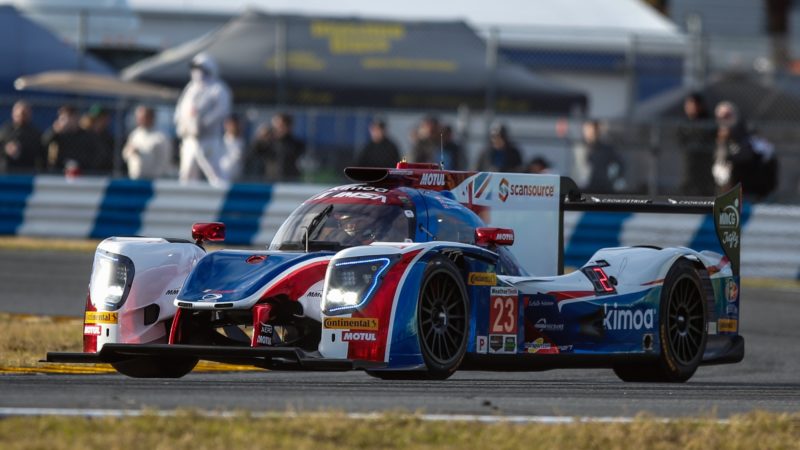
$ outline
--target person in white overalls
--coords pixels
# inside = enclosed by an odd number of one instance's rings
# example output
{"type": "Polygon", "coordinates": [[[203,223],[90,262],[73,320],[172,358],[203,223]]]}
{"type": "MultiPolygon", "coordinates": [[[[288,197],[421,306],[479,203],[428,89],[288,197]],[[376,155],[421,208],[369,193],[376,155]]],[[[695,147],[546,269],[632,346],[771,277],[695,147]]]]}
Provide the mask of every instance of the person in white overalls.
{"type": "Polygon", "coordinates": [[[224,119],[229,116],[231,109],[231,94],[229,88],[219,77],[217,64],[208,54],[200,53],[193,58],[191,65],[191,79],[183,91],[177,103],[174,120],[177,134],[181,139],[179,178],[182,183],[205,179],[212,185],[218,186],[226,184],[220,177],[220,161],[225,152],[222,137],[224,119]]]}

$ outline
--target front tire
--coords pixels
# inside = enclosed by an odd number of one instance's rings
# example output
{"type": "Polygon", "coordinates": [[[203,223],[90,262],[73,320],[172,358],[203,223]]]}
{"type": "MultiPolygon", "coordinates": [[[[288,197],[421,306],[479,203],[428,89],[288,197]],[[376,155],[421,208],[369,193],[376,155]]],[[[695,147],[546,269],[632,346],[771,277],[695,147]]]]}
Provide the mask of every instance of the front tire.
{"type": "Polygon", "coordinates": [[[690,261],[681,258],[669,270],[662,289],[660,305],[659,332],[661,351],[658,361],[651,365],[616,365],[614,371],[618,377],[625,381],[662,382],[684,382],[691,378],[702,361],[707,339],[706,326],[708,312],[698,271],[690,261]]]}
{"type": "Polygon", "coordinates": [[[469,302],[461,273],[452,261],[443,257],[432,260],[427,267],[420,291],[417,312],[417,329],[421,352],[427,369],[426,378],[443,380],[451,376],[461,363],[466,353],[469,326],[469,302]]]}
{"type": "Polygon", "coordinates": [[[180,378],[192,371],[198,362],[198,358],[176,358],[154,357],[147,356],[111,363],[112,367],[122,374],[134,378],[180,378]]]}

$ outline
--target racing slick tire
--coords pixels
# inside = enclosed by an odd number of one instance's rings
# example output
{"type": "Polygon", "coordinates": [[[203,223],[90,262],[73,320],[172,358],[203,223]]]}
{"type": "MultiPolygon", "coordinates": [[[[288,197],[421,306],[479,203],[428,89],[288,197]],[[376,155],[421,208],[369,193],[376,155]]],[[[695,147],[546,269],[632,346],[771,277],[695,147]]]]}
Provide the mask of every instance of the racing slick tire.
{"type": "Polygon", "coordinates": [[[614,366],[614,371],[618,377],[625,381],[636,382],[684,382],[691,378],[700,364],[705,350],[707,340],[706,323],[708,314],[701,281],[697,268],[687,259],[679,259],[670,269],[665,279],[661,293],[659,319],[660,357],[654,364],[646,365],[638,364],[622,364],[614,366]]]}
{"type": "Polygon", "coordinates": [[[466,351],[469,328],[469,302],[462,275],[452,261],[443,257],[437,257],[428,264],[424,274],[417,305],[417,330],[420,348],[425,365],[425,370],[395,371],[367,371],[368,375],[387,380],[443,380],[449,378],[456,370],[464,358],[466,351]]]}
{"type": "Polygon", "coordinates": [[[111,363],[112,367],[122,374],[134,378],[180,378],[192,371],[198,362],[198,358],[176,358],[154,357],[147,356],[145,357],[139,357],[127,360],[111,363]]]}

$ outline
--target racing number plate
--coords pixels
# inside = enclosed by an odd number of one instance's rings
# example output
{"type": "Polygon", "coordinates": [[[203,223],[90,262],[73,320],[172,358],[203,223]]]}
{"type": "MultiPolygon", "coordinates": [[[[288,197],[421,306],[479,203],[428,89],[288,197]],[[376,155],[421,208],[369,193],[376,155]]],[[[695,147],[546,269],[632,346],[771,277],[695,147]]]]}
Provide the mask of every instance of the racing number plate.
{"type": "Polygon", "coordinates": [[[516,335],[518,328],[518,304],[518,290],[511,288],[498,288],[496,287],[491,289],[490,304],[490,334],[516,335]]]}

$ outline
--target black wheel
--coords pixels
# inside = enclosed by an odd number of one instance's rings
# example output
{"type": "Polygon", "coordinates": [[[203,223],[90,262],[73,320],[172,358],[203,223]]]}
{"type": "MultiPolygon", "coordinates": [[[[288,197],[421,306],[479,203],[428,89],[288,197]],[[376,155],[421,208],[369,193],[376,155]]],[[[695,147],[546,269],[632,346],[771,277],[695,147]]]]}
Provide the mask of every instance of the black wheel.
{"type": "Polygon", "coordinates": [[[180,378],[192,371],[198,362],[198,358],[178,358],[138,357],[132,359],[116,362],[111,364],[118,372],[127,376],[134,378],[180,378]]]}
{"type": "Polygon", "coordinates": [[[685,382],[693,375],[702,360],[707,340],[706,326],[707,308],[699,275],[693,264],[687,260],[681,258],[672,266],[665,279],[661,296],[659,327],[659,334],[661,346],[661,354],[656,364],[646,366],[638,365],[620,365],[614,367],[615,373],[625,381],[685,382]]]}
{"type": "Polygon", "coordinates": [[[437,258],[431,262],[426,270],[420,292],[417,313],[417,328],[422,355],[428,372],[419,372],[429,379],[445,379],[452,375],[463,360],[466,350],[468,334],[469,312],[468,299],[462,277],[454,263],[445,258],[437,258]]]}

